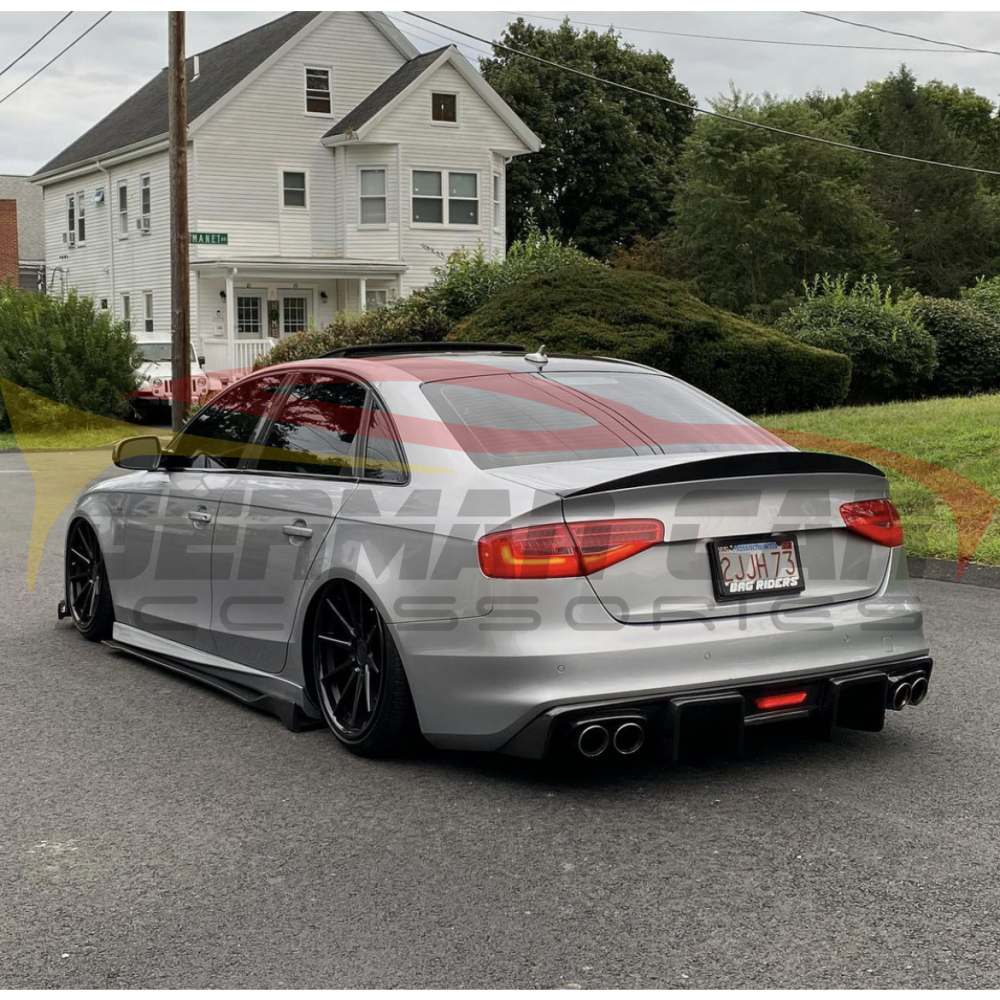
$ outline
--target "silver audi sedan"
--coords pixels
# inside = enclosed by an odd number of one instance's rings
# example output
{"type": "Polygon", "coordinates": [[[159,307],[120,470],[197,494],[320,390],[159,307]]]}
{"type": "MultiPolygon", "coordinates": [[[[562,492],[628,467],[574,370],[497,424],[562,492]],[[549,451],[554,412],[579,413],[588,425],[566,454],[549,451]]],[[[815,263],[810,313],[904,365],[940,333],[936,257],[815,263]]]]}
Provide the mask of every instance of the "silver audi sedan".
{"type": "Polygon", "coordinates": [[[421,737],[436,747],[502,752],[536,758],[562,753],[591,758],[654,754],[671,761],[693,752],[740,753],[746,727],[798,720],[827,735],[837,726],[878,732],[890,711],[917,705],[925,699],[932,669],[919,604],[909,587],[901,526],[881,470],[849,457],[799,452],[691,385],[642,365],[598,358],[552,357],[508,345],[426,344],[345,349],[323,358],[256,371],[215,398],[163,449],[155,436],[119,442],[113,458],[125,474],[96,484],[79,498],[67,527],[64,616],[88,639],[195,679],[276,715],[292,730],[326,724],[349,751],[376,757],[399,753],[421,737]]]}

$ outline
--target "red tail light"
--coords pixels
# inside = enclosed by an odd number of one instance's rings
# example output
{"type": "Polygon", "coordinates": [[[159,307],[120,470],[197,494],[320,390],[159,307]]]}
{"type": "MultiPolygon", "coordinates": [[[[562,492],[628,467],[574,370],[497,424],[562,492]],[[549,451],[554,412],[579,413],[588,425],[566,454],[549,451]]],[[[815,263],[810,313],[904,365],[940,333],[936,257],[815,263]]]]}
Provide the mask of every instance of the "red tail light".
{"type": "Polygon", "coordinates": [[[853,531],[881,545],[892,547],[902,546],[904,539],[900,517],[892,502],[887,499],[875,499],[844,504],[840,511],[847,527],[853,531]]]}
{"type": "Polygon", "coordinates": [[[503,530],[485,535],[478,543],[479,560],[482,571],[488,577],[510,579],[529,579],[585,576],[611,566],[663,541],[665,528],[661,522],[651,519],[624,519],[553,524],[503,530]]]}
{"type": "Polygon", "coordinates": [[[804,691],[800,691],[760,697],[755,699],[755,705],[758,710],[765,711],[798,706],[804,703],[807,699],[808,693],[804,691]]]}

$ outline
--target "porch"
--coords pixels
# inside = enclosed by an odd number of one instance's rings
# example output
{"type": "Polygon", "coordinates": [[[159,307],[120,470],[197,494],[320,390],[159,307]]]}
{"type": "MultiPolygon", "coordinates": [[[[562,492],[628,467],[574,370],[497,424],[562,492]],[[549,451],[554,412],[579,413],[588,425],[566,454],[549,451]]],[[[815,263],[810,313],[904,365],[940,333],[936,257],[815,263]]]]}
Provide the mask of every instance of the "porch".
{"type": "Polygon", "coordinates": [[[206,360],[206,370],[240,375],[251,369],[256,361],[283,338],[299,332],[327,327],[339,313],[358,313],[390,303],[402,293],[401,276],[407,267],[403,263],[360,261],[222,260],[192,263],[192,341],[206,360]]]}

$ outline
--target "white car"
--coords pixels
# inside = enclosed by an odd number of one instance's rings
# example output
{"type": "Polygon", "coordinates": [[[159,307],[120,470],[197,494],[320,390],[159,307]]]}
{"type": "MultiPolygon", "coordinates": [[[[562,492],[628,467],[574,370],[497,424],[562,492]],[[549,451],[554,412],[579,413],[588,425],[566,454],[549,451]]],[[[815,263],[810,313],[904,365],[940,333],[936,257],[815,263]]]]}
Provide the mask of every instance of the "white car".
{"type": "MultiPolygon", "coordinates": [[[[170,341],[140,342],[138,346],[144,360],[139,372],[141,382],[139,390],[133,398],[133,408],[141,419],[169,422],[171,395],[169,384],[173,378],[171,358],[172,346],[170,341]]],[[[196,356],[193,345],[190,349],[190,362],[188,375],[194,380],[193,387],[195,396],[200,398],[212,388],[211,381],[203,369],[205,358],[196,356]]],[[[217,390],[221,387],[221,383],[213,387],[217,390]]]]}

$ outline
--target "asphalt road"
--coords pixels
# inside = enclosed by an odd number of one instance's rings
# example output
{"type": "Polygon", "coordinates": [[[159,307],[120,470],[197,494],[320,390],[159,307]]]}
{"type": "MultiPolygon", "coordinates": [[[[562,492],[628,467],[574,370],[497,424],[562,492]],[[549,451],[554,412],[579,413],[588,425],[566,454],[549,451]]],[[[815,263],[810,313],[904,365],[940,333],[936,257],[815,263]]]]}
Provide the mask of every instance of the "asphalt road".
{"type": "Polygon", "coordinates": [[[54,614],[59,595],[60,530],[53,532],[37,588],[29,595],[24,574],[33,485],[17,456],[0,459],[0,987],[535,987],[1000,987],[1000,670],[1000,592],[918,581],[938,667],[927,704],[892,717],[882,735],[840,732],[831,744],[776,731],[755,733],[744,760],[664,770],[648,765],[562,772],[501,758],[430,753],[405,762],[371,763],[349,756],[323,731],[291,735],[276,721],[189,682],[88,644],[54,614]]]}

